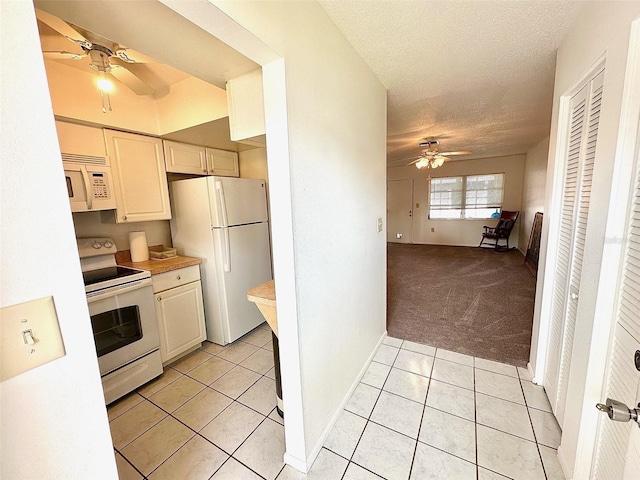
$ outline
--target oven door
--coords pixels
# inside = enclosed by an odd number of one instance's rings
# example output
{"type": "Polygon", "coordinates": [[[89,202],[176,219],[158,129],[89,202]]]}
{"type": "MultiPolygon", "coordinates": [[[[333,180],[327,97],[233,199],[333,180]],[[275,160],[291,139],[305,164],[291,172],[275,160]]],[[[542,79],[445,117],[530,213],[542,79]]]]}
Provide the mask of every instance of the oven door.
{"type": "Polygon", "coordinates": [[[159,338],[156,319],[153,295],[150,278],[127,285],[109,288],[99,294],[88,298],[89,310],[101,375],[104,375],[129,363],[159,348],[159,338]]]}

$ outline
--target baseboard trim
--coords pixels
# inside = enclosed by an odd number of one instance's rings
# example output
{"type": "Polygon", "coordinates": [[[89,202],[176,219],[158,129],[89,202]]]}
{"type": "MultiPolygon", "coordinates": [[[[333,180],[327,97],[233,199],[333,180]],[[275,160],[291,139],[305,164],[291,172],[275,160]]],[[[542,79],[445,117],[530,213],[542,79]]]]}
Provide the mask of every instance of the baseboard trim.
{"type": "Polygon", "coordinates": [[[369,367],[383,342],[388,335],[386,329],[354,381],[344,397],[341,403],[324,430],[319,440],[311,451],[307,458],[306,463],[297,458],[289,456],[285,454],[285,462],[303,473],[307,473],[320,452],[327,438],[359,383],[369,367]]]}
{"type": "Polygon", "coordinates": [[[301,472],[305,474],[307,473],[307,464],[304,460],[289,454],[285,452],[283,460],[284,460],[284,463],[301,472]]]}
{"type": "Polygon", "coordinates": [[[529,361],[527,364],[527,369],[531,378],[532,383],[539,385],[541,385],[541,381],[535,377],[534,371],[531,363],[529,361]]]}

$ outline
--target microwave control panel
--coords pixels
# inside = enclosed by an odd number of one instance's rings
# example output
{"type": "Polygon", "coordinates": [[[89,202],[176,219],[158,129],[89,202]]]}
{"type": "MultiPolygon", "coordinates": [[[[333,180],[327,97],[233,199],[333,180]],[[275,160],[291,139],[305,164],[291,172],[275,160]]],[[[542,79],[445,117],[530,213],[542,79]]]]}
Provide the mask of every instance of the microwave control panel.
{"type": "Polygon", "coordinates": [[[92,186],[94,198],[101,198],[105,199],[109,198],[108,186],[104,174],[93,172],[91,173],[92,181],[92,186]]]}

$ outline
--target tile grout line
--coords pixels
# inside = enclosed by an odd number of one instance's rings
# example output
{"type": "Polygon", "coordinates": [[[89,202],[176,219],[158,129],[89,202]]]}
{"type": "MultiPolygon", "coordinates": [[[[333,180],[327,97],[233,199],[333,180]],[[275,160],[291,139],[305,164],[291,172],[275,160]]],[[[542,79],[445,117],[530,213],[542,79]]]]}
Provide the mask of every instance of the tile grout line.
{"type": "MultiPolygon", "coordinates": [[[[162,461],[150,474],[159,468],[196,436],[201,438],[220,450],[230,458],[233,458],[254,473],[263,478],[262,476],[253,470],[238,459],[232,456],[237,451],[255,431],[258,427],[264,423],[268,416],[261,413],[249,406],[225,394],[206,384],[189,376],[188,373],[211,359],[207,359],[186,372],[182,372],[170,366],[167,368],[171,368],[179,374],[180,376],[149,396],[151,397],[181,378],[186,377],[195,381],[206,387],[180,405],[171,412],[168,411],[147,397],[139,393],[137,389],[134,392],[142,398],[143,400],[134,406],[134,407],[146,400],[151,404],[165,413],[164,418],[150,427],[126,445],[125,447],[129,445],[163,421],[169,416],[194,433],[189,439],[174,452],[162,461]],[[203,428],[204,428],[222,413],[228,409],[233,403],[237,403],[261,415],[263,418],[255,428],[248,434],[240,445],[230,454],[210,440],[173,415],[174,412],[181,408],[198,395],[203,392],[206,388],[210,388],[213,391],[222,395],[231,400],[231,403],[210,420],[203,428]]],[[[267,376],[264,374],[260,374],[250,369],[249,370],[261,376],[247,388],[240,396],[245,393],[262,378],[267,376]]],[[[137,468],[120,452],[114,448],[117,452],[143,476],[143,478],[148,478],[137,468]]],[[[222,359],[228,362],[234,364],[234,367],[218,378],[218,379],[225,375],[236,366],[241,366],[240,364],[226,359],[222,359]]],[[[212,357],[217,357],[217,355],[205,352],[212,357]]],[[[213,476],[222,465],[212,473],[213,476]]],[[[125,413],[131,409],[127,410],[120,415],[125,413]]],[[[273,419],[268,419],[276,423],[273,419]]],[[[213,384],[217,379],[212,382],[213,384]]],[[[273,412],[273,408],[270,412],[273,412]]],[[[226,463],[227,460],[222,464],[226,463]]]]}
{"type": "Polygon", "coordinates": [[[424,402],[422,408],[422,415],[420,421],[420,423],[415,441],[416,441],[409,471],[408,479],[410,479],[414,464],[418,446],[420,434],[422,429],[422,424],[424,419],[424,415],[426,408],[426,404],[429,393],[430,388],[432,379],[433,371],[435,367],[435,362],[437,351],[437,347],[434,353],[434,359],[430,371],[429,381],[427,386],[427,390],[425,394],[424,402]]]}
{"type": "Polygon", "coordinates": [[[545,465],[541,454],[540,445],[538,441],[537,436],[534,425],[532,420],[524,390],[522,383],[522,379],[520,378],[520,374],[518,371],[518,377],[520,385],[521,390],[524,398],[525,404],[527,411],[527,415],[529,419],[535,442],[536,447],[542,468],[543,472],[544,478],[548,480],[548,474],[547,476],[545,465]]]}
{"type": "Polygon", "coordinates": [[[476,370],[475,363],[476,365],[475,357],[473,357],[474,368],[473,371],[474,393],[474,423],[475,445],[475,454],[476,474],[476,478],[479,478],[480,467],[479,465],[478,442],[478,426],[477,403],[477,393],[476,374],[476,370]]]}
{"type": "Polygon", "coordinates": [[[114,449],[129,465],[133,467],[135,471],[139,473],[141,476],[142,477],[146,479],[147,478],[131,461],[125,457],[125,456],[123,453],[114,448],[114,449]]]}
{"type": "MultiPolygon", "coordinates": [[[[258,428],[262,425],[268,420],[280,425],[279,423],[269,418],[268,419],[268,415],[263,415],[263,414],[239,401],[236,399],[232,399],[233,401],[227,408],[232,405],[235,401],[236,402],[263,416],[264,417],[258,424],[244,439],[233,451],[230,455],[229,453],[229,458],[232,458],[239,463],[257,475],[261,478],[266,478],[251,468],[239,459],[234,456],[238,451],[252,435],[256,432],[258,428]]],[[[242,393],[238,398],[239,398],[262,378],[266,376],[266,375],[262,374],[261,377],[242,393]]],[[[277,477],[281,472],[284,468],[286,464],[283,464],[282,468],[280,470],[276,476],[277,477]]],[[[273,408],[269,413],[270,415],[273,411],[273,408]]],[[[213,419],[207,424],[208,426],[213,420],[213,419]]],[[[239,366],[239,362],[234,365],[239,366]]],[[[226,453],[227,453],[224,449],[220,449],[226,453]]],[[[202,428],[204,429],[207,426],[205,425],[206,426],[202,428]]],[[[215,445],[215,443],[211,442],[211,443],[215,445]]],[[[224,359],[224,360],[229,361],[231,360],[228,360],[224,359]]],[[[243,359],[242,361],[243,361],[247,359],[243,359]]],[[[230,363],[234,363],[236,362],[232,362],[230,363]]],[[[217,416],[213,418],[215,419],[217,416]]],[[[264,349],[267,351],[269,350],[264,349]]],[[[221,358],[223,357],[218,357],[221,358]]]]}
{"type": "MultiPolygon", "coordinates": [[[[255,433],[258,428],[267,420],[274,421],[265,417],[245,438],[238,447],[234,450],[232,454],[230,454],[230,458],[232,458],[260,477],[265,479],[265,477],[254,470],[236,457],[234,455],[245,443],[253,433],[255,433]]],[[[282,468],[284,468],[284,464],[283,466],[282,468]]]]}
{"type": "MultiPolygon", "coordinates": [[[[369,419],[374,410],[378,400],[388,379],[393,368],[392,364],[389,370],[389,372],[387,372],[386,376],[379,393],[375,403],[374,404],[369,415],[366,419],[366,422],[364,427],[353,450],[349,459],[349,463],[354,463],[353,458],[363,436],[367,426],[369,422],[369,419]]],[[[347,464],[347,468],[343,474],[342,479],[346,473],[349,464],[347,464]]],[[[371,365],[370,364],[367,368],[368,371],[368,369],[371,365]]],[[[348,410],[343,409],[343,412],[348,410]]],[[[355,414],[354,413],[349,411],[349,413],[355,414]]],[[[359,415],[357,415],[363,418],[365,418],[359,415]]],[[[361,466],[357,464],[356,462],[356,465],[361,466]]],[[[395,363],[395,359],[394,357],[394,361],[395,363]]],[[[358,383],[362,383],[361,381],[358,383]]],[[[397,353],[396,356],[397,358],[397,353]]],[[[366,370],[365,373],[366,375],[366,370]]],[[[372,387],[375,388],[377,387],[372,387]]]]}

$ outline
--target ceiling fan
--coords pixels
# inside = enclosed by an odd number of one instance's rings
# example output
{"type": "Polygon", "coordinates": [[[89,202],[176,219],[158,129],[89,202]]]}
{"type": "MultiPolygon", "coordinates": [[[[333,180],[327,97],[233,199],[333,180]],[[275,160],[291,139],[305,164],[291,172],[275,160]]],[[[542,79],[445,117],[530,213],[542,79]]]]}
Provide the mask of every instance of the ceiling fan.
{"type": "Polygon", "coordinates": [[[440,152],[438,146],[440,142],[436,139],[426,139],[425,141],[420,143],[420,147],[427,149],[422,152],[423,153],[405,166],[416,165],[417,169],[427,168],[432,169],[437,168],[443,165],[445,161],[449,160],[449,156],[466,155],[472,153],[469,151],[460,151],[440,152]]]}
{"type": "Polygon", "coordinates": [[[101,74],[105,80],[110,74],[138,95],[152,95],[155,91],[131,71],[128,66],[137,63],[147,63],[147,57],[109,40],[87,31],[80,33],[81,29],[41,10],[35,9],[37,18],[80,48],[79,52],[60,50],[43,52],[45,57],[55,59],[78,60],[88,57],[92,68],[101,74]]]}

